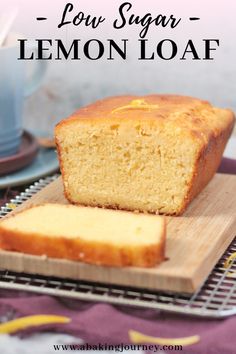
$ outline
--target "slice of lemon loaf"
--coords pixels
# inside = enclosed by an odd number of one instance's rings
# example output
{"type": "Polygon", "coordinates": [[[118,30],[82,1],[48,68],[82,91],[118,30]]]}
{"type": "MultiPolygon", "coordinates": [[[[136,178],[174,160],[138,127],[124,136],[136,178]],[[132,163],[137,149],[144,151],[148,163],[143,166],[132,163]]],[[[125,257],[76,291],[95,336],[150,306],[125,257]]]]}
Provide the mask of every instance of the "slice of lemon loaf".
{"type": "Polygon", "coordinates": [[[82,207],[70,205],[50,204],[46,204],[32,207],[0,221],[0,245],[1,249],[16,251],[36,255],[45,255],[49,257],[81,261],[96,264],[116,266],[130,266],[151,267],[164,260],[165,236],[165,222],[164,217],[140,214],[122,211],[107,210],[99,208],[82,207]]]}
{"type": "Polygon", "coordinates": [[[67,119],[59,123],[55,130],[55,134],[64,186],[65,194],[68,200],[73,203],[93,206],[97,206],[175,215],[181,214],[193,198],[200,192],[213,176],[219,165],[226,143],[234,126],[234,115],[230,110],[215,108],[207,102],[188,97],[169,95],[152,95],[143,97],[127,96],[106,98],[81,109],[67,119]]]}

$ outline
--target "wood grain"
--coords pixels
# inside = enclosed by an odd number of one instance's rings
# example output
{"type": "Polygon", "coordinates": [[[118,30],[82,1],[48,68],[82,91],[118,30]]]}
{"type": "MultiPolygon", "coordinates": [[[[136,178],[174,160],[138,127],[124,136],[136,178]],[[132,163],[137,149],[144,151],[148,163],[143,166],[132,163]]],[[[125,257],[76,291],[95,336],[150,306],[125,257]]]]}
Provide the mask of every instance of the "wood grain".
{"type": "MultiPolygon", "coordinates": [[[[234,197],[236,189],[236,176],[228,175],[216,175],[210,183],[204,190],[192,203],[183,216],[175,217],[168,217],[167,232],[167,245],[166,254],[167,260],[157,267],[149,269],[137,268],[118,268],[97,266],[57,259],[48,259],[43,256],[34,256],[11,252],[0,251],[0,267],[9,270],[70,278],[145,288],[191,293],[195,291],[203,282],[234,237],[236,229],[236,198],[234,197]]],[[[15,210],[23,209],[31,205],[36,205],[47,202],[52,202],[65,204],[67,202],[63,195],[62,182],[60,177],[15,210]]]]}

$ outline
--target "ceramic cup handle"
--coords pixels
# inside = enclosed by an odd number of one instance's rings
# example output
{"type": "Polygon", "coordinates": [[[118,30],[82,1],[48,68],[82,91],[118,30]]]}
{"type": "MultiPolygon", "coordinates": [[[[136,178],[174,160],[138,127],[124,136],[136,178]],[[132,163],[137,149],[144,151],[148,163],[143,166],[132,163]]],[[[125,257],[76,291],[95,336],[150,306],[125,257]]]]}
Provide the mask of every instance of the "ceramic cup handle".
{"type": "MultiPolygon", "coordinates": [[[[44,60],[34,60],[34,67],[32,71],[32,73],[29,78],[26,79],[26,85],[24,93],[24,96],[27,97],[29,96],[37,90],[40,86],[46,73],[47,66],[47,62],[44,60]]],[[[28,48],[34,51],[34,55],[36,55],[36,49],[35,45],[29,45],[28,48]]]]}

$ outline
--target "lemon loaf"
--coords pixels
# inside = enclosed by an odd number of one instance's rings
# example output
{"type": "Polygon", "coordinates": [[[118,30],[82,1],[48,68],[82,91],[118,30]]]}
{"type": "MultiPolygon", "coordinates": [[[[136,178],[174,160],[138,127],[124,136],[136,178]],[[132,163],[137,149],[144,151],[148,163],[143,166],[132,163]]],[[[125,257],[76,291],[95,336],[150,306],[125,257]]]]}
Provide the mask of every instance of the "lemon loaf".
{"type": "Polygon", "coordinates": [[[190,202],[204,187],[214,175],[220,163],[226,143],[232,131],[234,123],[234,115],[230,110],[213,107],[210,103],[195,98],[172,95],[151,95],[146,97],[127,96],[113,97],[98,101],[79,110],[70,117],[62,121],[56,126],[55,135],[66,197],[71,203],[93,206],[97,206],[171,215],[178,215],[182,213],[190,202]]]}
{"type": "Polygon", "coordinates": [[[96,264],[115,266],[130,266],[151,267],[164,260],[165,236],[165,222],[164,217],[152,215],[136,214],[131,212],[108,210],[103,209],[69,205],[51,204],[46,204],[32,207],[0,221],[0,246],[2,249],[15,251],[37,255],[44,255],[55,258],[62,258],[96,264]]]}

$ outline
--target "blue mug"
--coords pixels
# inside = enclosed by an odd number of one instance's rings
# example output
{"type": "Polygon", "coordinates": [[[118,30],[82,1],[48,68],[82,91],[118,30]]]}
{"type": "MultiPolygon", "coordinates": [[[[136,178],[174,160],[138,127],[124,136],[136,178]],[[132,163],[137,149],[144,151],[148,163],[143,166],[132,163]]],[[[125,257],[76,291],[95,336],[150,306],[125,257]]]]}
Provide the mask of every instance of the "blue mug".
{"type": "Polygon", "coordinates": [[[13,155],[17,152],[20,146],[23,129],[23,124],[22,117],[24,98],[32,94],[40,85],[46,70],[46,63],[43,61],[34,62],[34,69],[30,76],[26,80],[26,75],[25,70],[26,62],[17,59],[19,55],[19,43],[16,35],[11,34],[8,37],[5,44],[0,49],[0,158],[13,155]]]}

